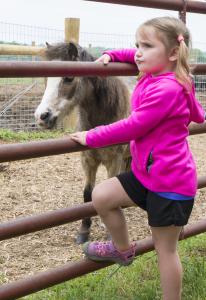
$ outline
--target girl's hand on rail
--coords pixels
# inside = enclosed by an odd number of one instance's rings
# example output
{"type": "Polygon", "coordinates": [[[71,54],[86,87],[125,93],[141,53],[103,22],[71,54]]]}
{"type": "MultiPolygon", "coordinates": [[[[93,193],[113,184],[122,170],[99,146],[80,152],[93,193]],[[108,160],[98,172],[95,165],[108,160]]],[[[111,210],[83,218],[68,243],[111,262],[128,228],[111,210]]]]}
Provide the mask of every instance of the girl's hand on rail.
{"type": "Polygon", "coordinates": [[[87,131],[84,131],[80,132],[76,132],[70,135],[70,138],[76,142],[80,143],[80,144],[85,146],[87,145],[86,142],[86,137],[87,131]]]}
{"type": "Polygon", "coordinates": [[[102,56],[98,58],[95,62],[97,62],[100,63],[98,62],[105,64],[103,65],[107,65],[111,60],[111,57],[107,54],[103,54],[102,56]]]}

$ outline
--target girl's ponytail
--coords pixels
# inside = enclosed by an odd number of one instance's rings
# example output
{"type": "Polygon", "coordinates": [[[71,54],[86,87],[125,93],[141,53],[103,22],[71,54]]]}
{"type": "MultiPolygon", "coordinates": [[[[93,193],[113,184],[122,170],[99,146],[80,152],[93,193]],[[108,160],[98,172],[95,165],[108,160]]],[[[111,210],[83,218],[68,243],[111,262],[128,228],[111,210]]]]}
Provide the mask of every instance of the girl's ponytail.
{"type": "Polygon", "coordinates": [[[179,82],[184,85],[187,91],[190,91],[192,87],[192,83],[190,75],[190,69],[188,61],[189,61],[189,49],[185,42],[184,38],[182,34],[181,34],[177,37],[177,41],[179,42],[179,48],[177,60],[176,71],[176,77],[179,82]]]}

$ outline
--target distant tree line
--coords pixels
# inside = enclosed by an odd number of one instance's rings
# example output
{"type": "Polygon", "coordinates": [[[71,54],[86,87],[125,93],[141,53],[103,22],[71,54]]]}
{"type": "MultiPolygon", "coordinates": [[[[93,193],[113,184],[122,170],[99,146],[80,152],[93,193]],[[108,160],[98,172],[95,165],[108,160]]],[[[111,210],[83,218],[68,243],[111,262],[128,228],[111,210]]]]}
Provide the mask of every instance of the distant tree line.
{"type": "Polygon", "coordinates": [[[191,50],[190,57],[191,55],[191,60],[195,62],[193,63],[206,63],[206,52],[204,52],[199,49],[194,48],[191,50]]]}
{"type": "Polygon", "coordinates": [[[1,41],[0,39],[0,44],[3,44],[16,45],[29,46],[29,44],[16,42],[16,41],[9,42],[5,41],[1,41]]]}

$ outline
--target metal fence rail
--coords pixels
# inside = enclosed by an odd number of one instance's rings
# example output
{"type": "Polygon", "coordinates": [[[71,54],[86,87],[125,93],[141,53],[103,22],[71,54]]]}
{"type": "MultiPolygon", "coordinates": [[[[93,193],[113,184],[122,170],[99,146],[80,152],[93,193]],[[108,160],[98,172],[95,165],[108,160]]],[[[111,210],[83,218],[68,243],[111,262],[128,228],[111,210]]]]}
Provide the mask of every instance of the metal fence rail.
{"type": "MultiPolygon", "coordinates": [[[[37,215],[26,217],[18,218],[14,220],[0,224],[0,241],[8,239],[30,233],[50,228],[56,226],[64,225],[64,224],[80,220],[86,217],[91,217],[97,215],[92,203],[83,203],[85,204],[75,206],[71,208],[66,208],[44,213],[37,215]]],[[[198,178],[198,189],[206,187],[206,176],[202,176],[198,178]]]]}
{"type": "MultiPolygon", "coordinates": [[[[134,76],[138,74],[138,70],[136,66],[132,64],[120,63],[111,63],[106,66],[97,63],[91,62],[81,62],[49,61],[44,61],[42,62],[0,62],[0,77],[39,77],[46,76],[44,77],[71,76],[134,76]]],[[[193,74],[206,74],[206,64],[192,64],[191,66],[193,74]]]]}
{"type": "MultiPolygon", "coordinates": [[[[3,144],[0,148],[0,163],[4,162],[27,159],[46,156],[55,155],[66,153],[70,153],[74,152],[87,150],[90,149],[86,146],[83,146],[75,142],[68,137],[66,138],[53,139],[42,141],[38,141],[23,143],[3,144]]],[[[190,135],[206,133],[206,121],[202,124],[190,124],[189,127],[190,135]]]]}
{"type": "MultiPolygon", "coordinates": [[[[184,8],[184,1],[180,0],[175,0],[171,1],[165,0],[146,0],[148,1],[142,0],[83,0],[86,1],[95,2],[116,4],[127,5],[137,6],[151,8],[162,9],[180,11],[184,8]]],[[[204,14],[206,13],[206,2],[198,1],[193,1],[188,0],[186,3],[187,12],[195,13],[204,14]]]]}

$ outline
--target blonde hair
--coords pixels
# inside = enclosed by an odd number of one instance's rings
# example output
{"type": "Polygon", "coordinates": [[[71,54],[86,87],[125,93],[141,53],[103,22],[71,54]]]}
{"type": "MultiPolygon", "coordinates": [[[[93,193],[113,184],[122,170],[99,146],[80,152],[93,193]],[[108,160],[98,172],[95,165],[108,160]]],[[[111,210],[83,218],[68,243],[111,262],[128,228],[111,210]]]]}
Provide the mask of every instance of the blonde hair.
{"type": "Polygon", "coordinates": [[[152,27],[156,32],[158,37],[163,43],[165,47],[168,52],[178,46],[178,55],[174,72],[175,72],[176,78],[185,88],[188,92],[192,87],[192,82],[190,73],[189,60],[189,54],[191,46],[191,38],[190,33],[188,29],[184,23],[179,19],[172,17],[161,17],[157,18],[154,18],[145,22],[140,26],[138,30],[143,30],[147,27],[152,27]],[[177,41],[179,36],[181,36],[184,38],[180,41],[177,41]]]}

